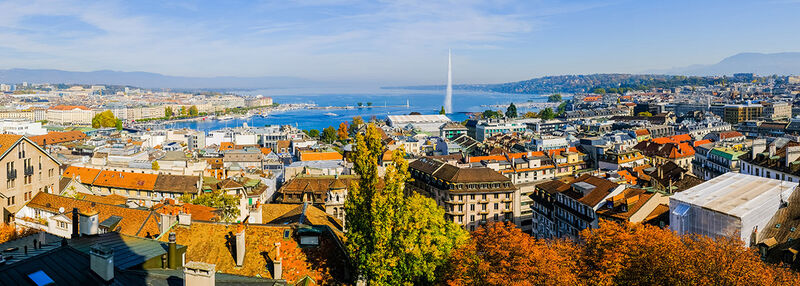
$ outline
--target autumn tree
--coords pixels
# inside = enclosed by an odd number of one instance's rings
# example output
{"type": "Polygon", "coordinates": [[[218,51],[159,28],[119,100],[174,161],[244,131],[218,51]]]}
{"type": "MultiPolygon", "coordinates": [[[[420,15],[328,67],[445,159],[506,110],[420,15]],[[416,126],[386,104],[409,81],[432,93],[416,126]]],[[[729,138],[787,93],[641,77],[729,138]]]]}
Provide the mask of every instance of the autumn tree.
{"type": "Polygon", "coordinates": [[[154,160],[151,164],[151,169],[156,171],[160,170],[160,167],[158,162],[154,160]]]}
{"type": "Polygon", "coordinates": [[[170,118],[172,117],[174,113],[172,107],[168,106],[166,107],[165,108],[165,118],[170,118]]]}
{"type": "Polygon", "coordinates": [[[392,163],[387,167],[382,182],[378,174],[378,161],[383,152],[380,131],[374,125],[369,124],[365,134],[356,135],[356,151],[353,157],[354,164],[353,169],[360,179],[352,183],[345,203],[346,223],[348,227],[346,245],[359,276],[370,285],[405,285],[431,283],[435,282],[439,270],[453,249],[466,239],[466,234],[460,227],[444,220],[444,211],[438,207],[432,199],[416,194],[405,196],[405,183],[409,178],[408,163],[404,158],[404,152],[401,147],[392,152],[392,163]]]}
{"type": "Polygon", "coordinates": [[[189,113],[190,116],[198,116],[199,112],[197,107],[194,105],[192,105],[189,109],[188,113],[189,113]]]}
{"type": "Polygon", "coordinates": [[[530,111],[526,112],[523,116],[525,118],[538,118],[538,114],[534,112],[530,111]]]}
{"type": "Polygon", "coordinates": [[[33,229],[24,227],[18,230],[15,225],[11,224],[6,224],[0,223],[0,243],[3,243],[14,240],[36,233],[37,231],[33,229]]]}
{"type": "Polygon", "coordinates": [[[511,223],[498,222],[477,229],[471,235],[472,239],[466,244],[454,251],[449,261],[445,279],[449,285],[578,285],[577,261],[571,254],[575,253],[574,246],[567,242],[558,240],[552,241],[538,240],[523,232],[511,223]]]}
{"type": "Polygon", "coordinates": [[[348,126],[346,122],[341,122],[337,131],[337,134],[338,140],[343,141],[347,139],[349,135],[348,130],[348,126]]]}
{"type": "Polygon", "coordinates": [[[95,115],[92,120],[92,128],[111,127],[116,127],[116,120],[117,120],[115,116],[111,110],[107,110],[102,112],[95,115]]]}
{"type": "Polygon", "coordinates": [[[216,208],[218,211],[221,219],[226,222],[234,222],[240,216],[239,201],[239,197],[234,195],[230,195],[220,191],[215,191],[208,193],[204,193],[194,198],[192,198],[191,194],[184,194],[177,200],[184,202],[216,208]]]}
{"type": "Polygon", "coordinates": [[[643,117],[652,117],[652,113],[651,113],[647,111],[643,111],[645,112],[640,112],[636,115],[643,117]]]}

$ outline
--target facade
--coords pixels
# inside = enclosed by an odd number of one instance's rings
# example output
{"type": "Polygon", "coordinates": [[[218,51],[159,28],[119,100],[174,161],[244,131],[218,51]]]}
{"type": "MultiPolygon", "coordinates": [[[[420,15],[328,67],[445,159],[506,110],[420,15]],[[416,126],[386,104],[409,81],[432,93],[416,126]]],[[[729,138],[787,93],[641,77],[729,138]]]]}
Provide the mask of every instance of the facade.
{"type": "Polygon", "coordinates": [[[440,137],[449,140],[453,139],[460,136],[460,135],[464,134],[466,135],[468,130],[465,126],[455,122],[443,124],[440,128],[440,137]]]}
{"type": "Polygon", "coordinates": [[[434,134],[438,134],[442,125],[452,121],[445,115],[438,114],[436,115],[389,115],[387,120],[390,126],[396,128],[407,128],[409,125],[424,132],[428,132],[434,134]]]}
{"type": "Polygon", "coordinates": [[[780,207],[783,201],[789,198],[794,191],[798,184],[731,172],[722,175],[670,197],[670,229],[680,234],[690,233],[715,237],[727,237],[738,236],[747,246],[751,246],[751,237],[756,236],[758,231],[769,228],[767,224],[780,207]]]}
{"type": "Polygon", "coordinates": [[[640,166],[646,164],[646,157],[638,150],[633,149],[626,151],[616,151],[610,150],[598,156],[598,168],[601,170],[618,170],[624,168],[631,168],[640,166]]]}
{"type": "Polygon", "coordinates": [[[751,152],[739,157],[741,164],[740,169],[740,173],[761,177],[769,178],[791,182],[800,182],[800,164],[795,163],[800,157],[800,143],[792,141],[779,148],[773,143],[767,145],[765,139],[754,139],[751,152]]]}
{"type": "Polygon", "coordinates": [[[90,109],[84,106],[65,106],[61,105],[52,107],[47,111],[47,122],[64,125],[91,125],[94,112],[90,109]]]}
{"type": "Polygon", "coordinates": [[[302,176],[296,177],[284,184],[277,192],[275,200],[277,202],[287,204],[298,204],[309,203],[324,210],[329,215],[341,221],[345,221],[344,203],[351,183],[358,179],[356,176],[337,176],[302,176]]]}
{"type": "Polygon", "coordinates": [[[787,119],[792,117],[792,104],[787,102],[762,102],[763,107],[763,111],[762,116],[766,119],[772,120],[776,120],[787,119]]]}
{"type": "Polygon", "coordinates": [[[737,105],[728,105],[724,106],[724,113],[723,120],[728,123],[733,124],[737,124],[746,121],[754,120],[761,117],[763,110],[763,106],[759,104],[741,104],[737,105]]]}
{"type": "Polygon", "coordinates": [[[482,142],[493,135],[500,134],[518,132],[524,132],[526,129],[526,124],[518,122],[502,120],[494,120],[493,119],[480,121],[475,127],[475,138],[473,138],[479,142],[482,142]]]}
{"type": "Polygon", "coordinates": [[[409,164],[409,170],[413,179],[407,182],[407,190],[417,192],[435,199],[437,204],[445,209],[445,218],[471,231],[480,226],[491,221],[513,221],[514,207],[518,198],[518,190],[510,179],[489,168],[463,168],[448,164],[432,158],[421,158],[409,164]]]}
{"type": "Polygon", "coordinates": [[[0,206],[2,206],[2,222],[7,223],[13,219],[14,214],[36,195],[41,192],[48,193],[56,193],[59,187],[60,169],[58,161],[28,138],[18,135],[0,134],[0,164],[4,171],[0,172],[5,178],[6,183],[0,186],[0,206]]]}
{"type": "Polygon", "coordinates": [[[693,162],[693,173],[699,178],[705,180],[709,180],[717,176],[730,172],[739,172],[740,168],[740,164],[739,157],[748,153],[742,149],[742,145],[726,146],[715,147],[714,144],[708,144],[695,147],[695,159],[693,162]]]}
{"type": "Polygon", "coordinates": [[[529,143],[529,148],[535,151],[546,151],[556,149],[561,149],[568,148],[569,144],[566,139],[567,138],[562,137],[546,136],[542,136],[534,139],[529,143]]]}

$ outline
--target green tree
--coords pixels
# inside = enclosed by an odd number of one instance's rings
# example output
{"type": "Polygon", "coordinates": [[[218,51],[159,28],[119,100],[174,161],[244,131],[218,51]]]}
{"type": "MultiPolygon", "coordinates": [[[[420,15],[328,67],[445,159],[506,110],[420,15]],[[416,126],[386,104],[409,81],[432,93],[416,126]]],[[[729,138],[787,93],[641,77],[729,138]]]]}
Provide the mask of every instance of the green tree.
{"type": "Polygon", "coordinates": [[[492,110],[486,110],[482,113],[482,117],[486,119],[493,118],[498,118],[502,117],[502,113],[492,110]]]}
{"type": "Polygon", "coordinates": [[[202,194],[193,199],[192,199],[190,194],[184,194],[178,199],[183,202],[216,208],[219,212],[221,219],[226,222],[234,222],[240,213],[239,204],[239,196],[225,194],[221,191],[214,191],[214,192],[202,194]]]}
{"type": "Polygon", "coordinates": [[[116,127],[116,120],[117,120],[112,111],[108,110],[102,112],[95,115],[92,120],[92,128],[111,127],[116,127]]]}
{"type": "Polygon", "coordinates": [[[329,143],[333,143],[337,138],[337,133],[336,129],[331,126],[330,126],[323,129],[321,138],[323,142],[329,143]]]}
{"type": "Polygon", "coordinates": [[[400,147],[392,153],[392,163],[386,169],[382,185],[378,172],[378,160],[383,154],[380,132],[374,125],[370,124],[365,133],[356,135],[356,151],[353,157],[355,173],[359,175],[359,180],[352,183],[345,203],[346,223],[348,229],[346,246],[358,273],[369,285],[397,285],[430,284],[436,281],[437,269],[441,268],[452,250],[466,240],[466,233],[460,227],[444,220],[444,212],[432,199],[416,194],[406,197],[404,187],[409,177],[407,161],[403,158],[404,152],[400,147]]]}
{"type": "Polygon", "coordinates": [[[567,101],[563,101],[557,108],[557,114],[560,115],[564,114],[566,111],[566,110],[568,103],[567,101]]]}
{"type": "Polygon", "coordinates": [[[358,102],[357,104],[360,108],[361,106],[362,108],[363,104],[362,102],[358,102]]]}
{"type": "Polygon", "coordinates": [[[553,94],[548,97],[548,102],[558,102],[562,101],[562,96],[559,94],[553,94]]]}
{"type": "Polygon", "coordinates": [[[538,114],[534,112],[530,111],[526,112],[523,116],[525,118],[538,118],[538,114]]]}
{"type": "Polygon", "coordinates": [[[165,117],[167,118],[171,118],[173,116],[173,112],[172,107],[168,106],[166,107],[165,108],[165,117]]]}
{"type": "Polygon", "coordinates": [[[444,106],[442,106],[439,112],[439,114],[444,115],[446,114],[446,110],[445,110],[444,106]]]}
{"type": "Polygon", "coordinates": [[[154,160],[151,164],[151,169],[156,171],[160,170],[160,167],[158,162],[154,160]]]}
{"type": "Polygon", "coordinates": [[[592,93],[599,94],[605,94],[606,92],[607,91],[603,88],[596,88],[592,90],[592,93]]]}
{"type": "Polygon", "coordinates": [[[620,91],[616,88],[610,88],[605,91],[608,93],[620,93],[620,91]]]}
{"type": "Polygon", "coordinates": [[[371,106],[374,104],[371,102],[367,102],[367,104],[366,102],[367,106],[371,106]]]}
{"type": "Polygon", "coordinates": [[[315,129],[309,129],[311,130],[306,130],[306,132],[305,132],[309,137],[314,138],[318,138],[320,134],[319,130],[315,129]]]}
{"type": "Polygon", "coordinates": [[[197,116],[199,113],[198,108],[194,105],[189,108],[189,115],[192,116],[197,116]]]}
{"type": "Polygon", "coordinates": [[[180,115],[183,116],[187,116],[188,114],[188,109],[187,109],[183,106],[181,106],[180,109],[180,115]]]}
{"type": "Polygon", "coordinates": [[[123,128],[123,123],[121,119],[116,119],[115,124],[116,131],[117,130],[122,130],[123,128]]]}
{"type": "Polygon", "coordinates": [[[508,107],[505,113],[505,116],[508,118],[514,118],[518,117],[517,108],[513,103],[512,101],[508,107]]]}
{"type": "Polygon", "coordinates": [[[651,113],[647,111],[643,111],[645,112],[640,112],[636,115],[643,117],[652,117],[652,113],[651,113]]]}
{"type": "Polygon", "coordinates": [[[548,108],[550,107],[544,109],[539,112],[539,117],[543,119],[544,120],[549,120],[555,118],[555,114],[556,115],[552,109],[552,108],[548,108]]]}

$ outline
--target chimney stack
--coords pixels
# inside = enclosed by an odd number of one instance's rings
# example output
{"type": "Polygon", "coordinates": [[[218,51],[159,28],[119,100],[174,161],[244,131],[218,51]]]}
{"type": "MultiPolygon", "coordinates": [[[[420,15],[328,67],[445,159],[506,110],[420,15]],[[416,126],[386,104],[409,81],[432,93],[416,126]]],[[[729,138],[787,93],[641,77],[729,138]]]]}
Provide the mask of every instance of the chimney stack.
{"type": "Polygon", "coordinates": [[[213,264],[202,263],[202,262],[191,261],[184,265],[184,285],[199,286],[211,286],[215,285],[215,265],[213,264]]]}
{"type": "Polygon", "coordinates": [[[282,279],[282,259],[280,256],[280,242],[277,242],[274,244],[276,248],[276,253],[275,258],[273,261],[273,279],[282,279]]]}
{"type": "Polygon", "coordinates": [[[800,158],[800,146],[791,146],[786,148],[785,166],[790,168],[791,163],[800,158]]]}
{"type": "Polygon", "coordinates": [[[107,282],[113,280],[114,276],[114,263],[113,250],[105,247],[98,244],[96,244],[91,247],[90,252],[90,269],[97,275],[107,282]]]}
{"type": "Polygon", "coordinates": [[[236,261],[236,265],[239,267],[243,266],[245,253],[245,229],[243,224],[239,224],[239,230],[235,236],[236,238],[235,247],[236,261]]]}
{"type": "Polygon", "coordinates": [[[76,239],[80,237],[80,230],[79,215],[78,210],[77,208],[73,208],[72,213],[72,230],[71,239],[76,239]]]}
{"type": "Polygon", "coordinates": [[[776,152],[776,146],[774,144],[770,144],[769,147],[769,155],[770,157],[775,156],[776,152]]]}
{"type": "Polygon", "coordinates": [[[766,149],[766,139],[755,139],[753,140],[752,151],[752,158],[755,158],[757,154],[764,152],[766,149]]]}
{"type": "Polygon", "coordinates": [[[168,268],[171,269],[176,269],[178,266],[180,257],[178,257],[176,242],[176,234],[172,231],[170,234],[169,232],[168,252],[167,256],[168,264],[168,268]]]}

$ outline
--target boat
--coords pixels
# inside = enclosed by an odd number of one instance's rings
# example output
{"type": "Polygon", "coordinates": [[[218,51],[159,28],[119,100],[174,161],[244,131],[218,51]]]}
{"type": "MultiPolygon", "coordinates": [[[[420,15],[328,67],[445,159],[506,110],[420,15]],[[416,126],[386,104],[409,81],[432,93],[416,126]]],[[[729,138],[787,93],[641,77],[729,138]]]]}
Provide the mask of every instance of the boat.
{"type": "Polygon", "coordinates": [[[233,119],[233,117],[228,115],[226,116],[218,117],[218,120],[225,121],[233,119]]]}
{"type": "Polygon", "coordinates": [[[329,116],[336,117],[334,116],[338,116],[340,115],[330,112],[326,113],[324,115],[329,116]]]}

